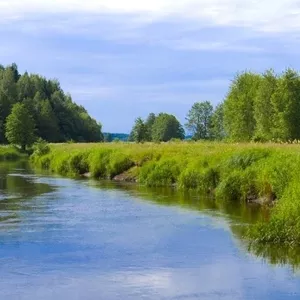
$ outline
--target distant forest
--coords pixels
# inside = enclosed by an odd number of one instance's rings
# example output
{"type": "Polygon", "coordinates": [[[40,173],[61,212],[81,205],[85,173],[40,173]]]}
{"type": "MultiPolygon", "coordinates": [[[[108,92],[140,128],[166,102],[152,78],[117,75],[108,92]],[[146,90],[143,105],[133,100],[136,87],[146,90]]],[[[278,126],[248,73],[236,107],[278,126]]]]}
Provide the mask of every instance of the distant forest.
{"type": "Polygon", "coordinates": [[[103,141],[103,135],[101,131],[101,125],[91,118],[86,110],[82,107],[73,102],[71,96],[63,91],[58,80],[50,80],[36,74],[30,74],[26,72],[22,75],[19,72],[16,63],[6,67],[0,65],[0,143],[6,143],[11,136],[24,135],[30,134],[32,138],[41,138],[50,142],[64,142],[72,140],[75,142],[94,142],[103,141]],[[8,117],[12,112],[15,105],[14,116],[11,117],[11,125],[7,124],[8,117]],[[27,132],[25,127],[29,128],[33,127],[34,132],[27,132]],[[23,115],[27,115],[23,123],[19,122],[23,115]],[[30,124],[27,123],[30,119],[30,124]]]}

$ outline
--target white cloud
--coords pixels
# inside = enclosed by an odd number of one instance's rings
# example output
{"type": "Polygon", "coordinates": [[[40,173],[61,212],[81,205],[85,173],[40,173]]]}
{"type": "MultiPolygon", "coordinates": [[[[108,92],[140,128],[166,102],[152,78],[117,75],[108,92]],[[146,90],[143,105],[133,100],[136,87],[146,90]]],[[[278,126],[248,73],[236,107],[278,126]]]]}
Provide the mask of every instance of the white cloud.
{"type": "Polygon", "coordinates": [[[140,22],[150,21],[154,18],[162,18],[168,16],[176,16],[179,18],[192,19],[196,22],[215,25],[246,26],[262,31],[298,31],[300,28],[299,16],[300,18],[300,5],[298,0],[249,0],[245,1],[237,0],[138,0],[87,0],[85,1],[79,0],[0,0],[0,15],[2,19],[9,20],[23,18],[29,14],[54,13],[90,13],[94,14],[101,13],[128,13],[136,16],[140,22]]]}

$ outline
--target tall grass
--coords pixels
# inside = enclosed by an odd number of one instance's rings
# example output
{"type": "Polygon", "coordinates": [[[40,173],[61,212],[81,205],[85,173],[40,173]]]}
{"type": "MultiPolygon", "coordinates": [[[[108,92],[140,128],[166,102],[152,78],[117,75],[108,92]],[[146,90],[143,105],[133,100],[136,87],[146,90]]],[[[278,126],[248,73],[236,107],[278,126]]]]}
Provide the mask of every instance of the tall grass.
{"type": "Polygon", "coordinates": [[[255,241],[265,243],[300,243],[300,145],[259,144],[231,144],[212,142],[181,142],[183,143],[171,142],[159,144],[148,143],[142,144],[121,143],[99,144],[67,144],[51,145],[49,153],[45,154],[34,153],[31,158],[35,166],[68,176],[78,176],[88,173],[95,178],[113,179],[116,175],[125,174],[130,174],[130,178],[146,186],[175,186],[179,189],[186,190],[190,189],[214,195],[218,202],[235,202],[244,203],[255,200],[276,203],[272,209],[270,219],[252,226],[248,231],[248,236],[255,241]]]}

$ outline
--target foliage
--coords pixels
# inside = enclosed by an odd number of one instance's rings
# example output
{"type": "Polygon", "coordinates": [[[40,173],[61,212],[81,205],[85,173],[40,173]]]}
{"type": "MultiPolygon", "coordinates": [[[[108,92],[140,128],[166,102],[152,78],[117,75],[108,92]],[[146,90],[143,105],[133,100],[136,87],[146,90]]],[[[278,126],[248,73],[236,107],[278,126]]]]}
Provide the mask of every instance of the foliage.
{"type": "Polygon", "coordinates": [[[130,134],[130,140],[138,143],[146,141],[148,136],[147,128],[143,120],[140,117],[135,120],[135,123],[132,130],[130,134]]]}
{"type": "Polygon", "coordinates": [[[288,69],[280,75],[275,74],[273,70],[267,70],[263,75],[249,72],[245,72],[237,75],[231,85],[227,96],[224,102],[223,118],[223,122],[226,133],[232,141],[248,141],[252,140],[257,142],[276,141],[291,141],[300,138],[300,103],[299,99],[300,93],[300,80],[299,73],[291,69],[288,69]]]}
{"type": "Polygon", "coordinates": [[[222,140],[226,138],[226,132],[224,126],[224,104],[222,103],[218,105],[217,106],[214,111],[211,118],[210,134],[211,139],[216,140],[222,140]]]}
{"type": "Polygon", "coordinates": [[[23,75],[19,74],[17,66],[14,64],[5,68],[0,68],[0,143],[6,143],[6,119],[11,114],[12,108],[16,103],[24,103],[33,119],[35,124],[35,135],[50,142],[64,142],[71,139],[77,142],[95,142],[104,140],[101,131],[101,125],[91,118],[83,107],[74,103],[70,95],[64,93],[57,80],[50,80],[35,74],[28,74],[26,71],[23,75]]]}
{"type": "Polygon", "coordinates": [[[13,161],[26,157],[26,154],[22,153],[19,152],[15,147],[9,146],[1,146],[0,149],[0,161],[13,161]]]}
{"type": "Polygon", "coordinates": [[[198,102],[194,104],[188,113],[186,120],[187,120],[186,127],[189,131],[193,133],[193,139],[197,140],[202,139],[209,139],[211,136],[211,131],[210,133],[211,125],[212,121],[213,109],[212,105],[207,101],[203,102],[198,102]]]}
{"type": "Polygon", "coordinates": [[[184,131],[182,126],[176,118],[175,116],[163,113],[160,113],[156,118],[152,127],[152,140],[155,141],[160,141],[165,142],[170,140],[173,138],[184,139],[184,131]]]}
{"type": "Polygon", "coordinates": [[[155,122],[156,118],[156,115],[154,113],[150,113],[145,121],[145,124],[147,132],[147,141],[151,141],[152,139],[152,132],[153,126],[155,122]]]}
{"type": "Polygon", "coordinates": [[[259,141],[268,141],[272,139],[272,131],[274,119],[274,109],[272,106],[272,98],[276,90],[277,86],[277,82],[278,80],[276,75],[273,70],[267,70],[263,75],[263,76],[258,87],[254,101],[254,116],[256,123],[255,134],[253,139],[259,141]]]}
{"type": "Polygon", "coordinates": [[[33,144],[33,154],[39,156],[45,155],[49,153],[50,151],[50,147],[48,143],[44,140],[40,138],[33,144]]]}
{"type": "Polygon", "coordinates": [[[35,138],[34,132],[35,126],[34,120],[31,115],[25,104],[21,103],[17,103],[13,106],[11,114],[7,117],[6,126],[6,138],[11,144],[20,145],[23,151],[26,149],[26,146],[29,146],[34,142],[35,138]]]}
{"type": "Polygon", "coordinates": [[[237,75],[231,85],[227,96],[224,102],[224,123],[225,129],[228,134],[230,139],[237,141],[249,141],[253,137],[255,129],[254,106],[254,101],[257,90],[261,80],[261,76],[250,72],[244,72],[244,73],[237,75]]]}
{"type": "Polygon", "coordinates": [[[68,176],[77,176],[90,172],[94,178],[112,178],[125,172],[132,175],[132,180],[148,186],[163,186],[172,185],[180,189],[190,189],[214,195],[217,203],[245,203],[252,200],[263,201],[268,201],[276,204],[272,210],[269,222],[263,221],[250,227],[248,234],[251,239],[258,242],[289,243],[299,243],[300,233],[300,172],[298,167],[300,164],[299,145],[255,144],[236,144],[210,142],[178,143],[164,143],[160,144],[150,143],[138,144],[123,143],[81,144],[68,144],[50,145],[50,152],[43,155],[32,155],[34,165],[68,176]]]}

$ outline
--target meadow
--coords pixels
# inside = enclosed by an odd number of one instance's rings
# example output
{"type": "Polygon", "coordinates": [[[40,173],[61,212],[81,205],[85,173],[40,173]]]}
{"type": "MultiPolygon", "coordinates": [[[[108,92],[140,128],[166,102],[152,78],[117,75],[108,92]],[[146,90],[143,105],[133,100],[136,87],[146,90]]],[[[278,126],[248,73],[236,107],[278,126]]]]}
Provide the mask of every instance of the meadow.
{"type": "Polygon", "coordinates": [[[253,242],[264,243],[300,244],[300,144],[279,144],[200,142],[169,142],[160,144],[150,143],[139,144],[131,143],[67,144],[54,144],[44,149],[37,149],[30,158],[35,166],[52,172],[71,177],[88,176],[98,179],[105,179],[133,181],[146,186],[172,186],[184,190],[195,190],[203,194],[210,194],[215,201],[229,201],[243,203],[256,202],[270,207],[271,213],[267,219],[250,226],[247,235],[253,242]]]}

